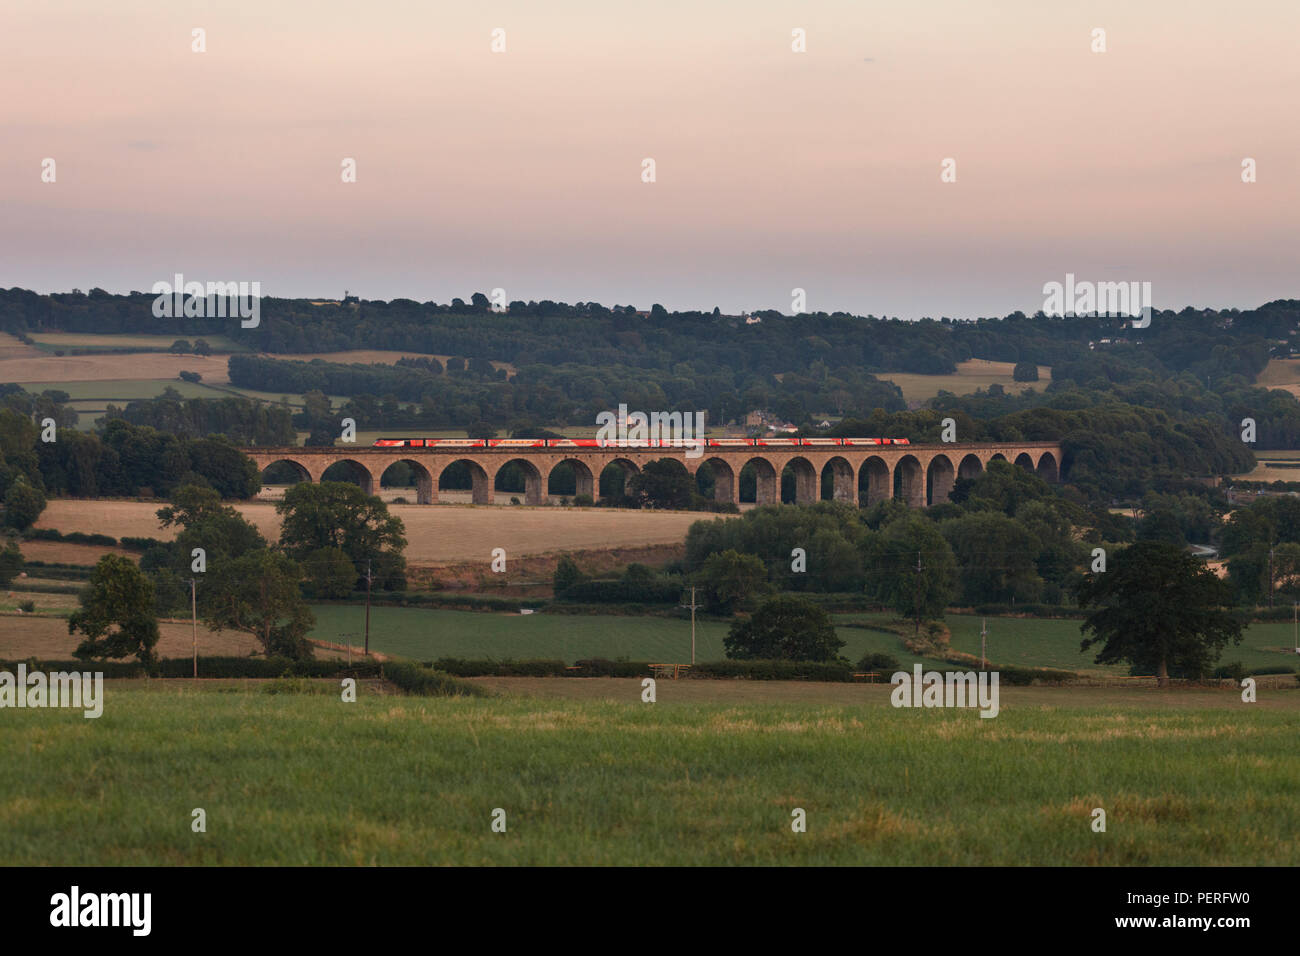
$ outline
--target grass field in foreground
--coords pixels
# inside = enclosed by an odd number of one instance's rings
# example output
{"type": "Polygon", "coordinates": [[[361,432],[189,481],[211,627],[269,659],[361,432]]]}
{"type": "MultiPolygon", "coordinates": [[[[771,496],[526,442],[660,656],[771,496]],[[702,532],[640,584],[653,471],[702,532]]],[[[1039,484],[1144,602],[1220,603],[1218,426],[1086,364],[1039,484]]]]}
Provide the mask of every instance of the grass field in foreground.
{"type": "Polygon", "coordinates": [[[970,710],[906,710],[890,708],[886,688],[866,688],[859,706],[673,704],[666,688],[659,703],[381,697],[363,692],[355,704],[324,696],[228,691],[119,689],[109,685],[102,718],[90,720],[67,710],[4,710],[0,724],[0,765],[17,770],[0,776],[0,859],[11,865],[211,864],[829,864],[1179,865],[1300,863],[1299,765],[1294,756],[1295,711],[1235,704],[1153,713],[1139,707],[1082,709],[1006,705],[994,720],[970,710]],[[1094,807],[1107,809],[1107,833],[1091,832],[1094,807]],[[807,833],[791,832],[792,809],[807,811],[807,833]],[[191,832],[191,810],[206,810],[207,833],[191,832]],[[490,831],[493,808],[506,810],[507,833],[490,831]]]}
{"type": "MultiPolygon", "coordinates": [[[[385,607],[371,608],[371,647],[377,651],[424,660],[447,657],[504,659],[545,658],[572,661],[594,657],[679,663],[690,661],[690,624],[688,619],[607,615],[515,614],[385,607]]],[[[1079,621],[1008,618],[989,618],[988,658],[1000,666],[1046,667],[1102,674],[1127,674],[1127,666],[1100,666],[1094,663],[1095,651],[1080,652],[1079,621]]],[[[1300,659],[1291,651],[1291,625],[1275,621],[1248,627],[1242,644],[1225,650],[1222,662],[1240,661],[1249,667],[1280,666],[1295,668],[1300,659]]],[[[364,626],[364,610],[361,606],[321,605],[312,607],[318,622],[311,636],[325,641],[359,643],[364,626]]],[[[837,627],[837,634],[846,643],[840,654],[855,662],[869,651],[891,653],[906,667],[923,659],[907,652],[896,635],[858,628],[837,627]]],[[[722,660],[729,621],[703,620],[697,622],[696,649],[697,660],[722,660]]],[[[980,616],[948,615],[954,650],[980,654],[980,616]]],[[[885,623],[887,615],[839,614],[839,620],[875,617],[885,623]]]]}

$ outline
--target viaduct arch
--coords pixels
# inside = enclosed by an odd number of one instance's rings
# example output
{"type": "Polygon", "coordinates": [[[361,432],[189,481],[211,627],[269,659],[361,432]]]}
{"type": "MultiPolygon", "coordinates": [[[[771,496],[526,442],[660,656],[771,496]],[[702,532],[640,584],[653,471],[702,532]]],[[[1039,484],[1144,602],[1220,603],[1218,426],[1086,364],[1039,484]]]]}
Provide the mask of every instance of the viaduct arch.
{"type": "Polygon", "coordinates": [[[526,503],[536,505],[548,503],[551,472],[566,462],[576,474],[577,493],[599,499],[599,477],[608,464],[618,464],[630,476],[650,462],[666,458],[680,461],[694,479],[706,462],[713,476],[715,499],[740,505],[740,473],[750,464],[756,477],[756,504],[779,503],[782,475],[788,466],[793,473],[796,503],[808,503],[822,499],[824,485],[832,499],[868,506],[895,496],[913,508],[946,502],[958,478],[976,478],[995,459],[1013,462],[1053,483],[1060,479],[1061,448],[1057,442],[1022,442],[1018,443],[963,443],[896,446],[827,446],[707,448],[699,458],[686,458],[684,449],[635,447],[530,449],[509,448],[439,449],[370,447],[283,447],[246,449],[261,470],[285,461],[305,480],[319,482],[327,469],[342,461],[367,492],[376,493],[385,470],[401,461],[415,474],[418,504],[437,502],[440,478],[449,466],[460,461],[469,466],[474,504],[493,504],[498,473],[510,462],[523,469],[526,477],[526,503]]]}

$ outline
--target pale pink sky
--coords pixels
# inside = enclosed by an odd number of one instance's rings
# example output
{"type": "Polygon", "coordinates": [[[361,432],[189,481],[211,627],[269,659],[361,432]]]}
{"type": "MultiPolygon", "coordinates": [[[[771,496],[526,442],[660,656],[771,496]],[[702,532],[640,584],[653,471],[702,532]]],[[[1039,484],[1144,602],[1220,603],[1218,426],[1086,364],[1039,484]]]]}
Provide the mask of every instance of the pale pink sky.
{"type": "Polygon", "coordinates": [[[501,286],[509,299],[593,300],[675,308],[790,309],[790,289],[806,288],[808,308],[894,315],[975,316],[1041,308],[1043,283],[1064,278],[1152,281],[1156,307],[1251,305],[1300,294],[1300,4],[1292,0],[1116,0],[902,0],[882,2],[528,0],[516,3],[319,0],[4,0],[0,7],[0,287],[144,289],[178,271],[195,280],[260,280],[264,294],[448,300],[501,286]],[[358,183],[340,183],[342,158],[357,159],[358,183]],[[1258,161],[1258,183],[1241,183],[1242,158],[1258,161]],[[207,53],[191,53],[191,28],[206,29],[207,53]],[[57,160],[57,183],[40,182],[42,158],[57,160]],[[1106,29],[1107,53],[1090,52],[1092,28],[1106,29]],[[642,158],[656,159],[657,183],[640,182],[642,158]],[[957,183],[939,181],[944,157],[957,160],[957,183]],[[506,29],[506,53],[490,53],[492,28],[506,29]],[[793,28],[807,30],[807,53],[790,52],[793,28]]]}

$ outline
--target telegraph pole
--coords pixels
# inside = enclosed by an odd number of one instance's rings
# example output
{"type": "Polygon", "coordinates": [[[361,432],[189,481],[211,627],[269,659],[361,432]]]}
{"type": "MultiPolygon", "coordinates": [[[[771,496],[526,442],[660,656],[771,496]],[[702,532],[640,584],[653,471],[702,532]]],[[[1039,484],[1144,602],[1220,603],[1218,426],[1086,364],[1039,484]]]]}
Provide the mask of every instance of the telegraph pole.
{"type": "Polygon", "coordinates": [[[982,618],[981,641],[981,671],[986,670],[986,648],[987,622],[986,618],[982,618]]]}
{"type": "Polygon", "coordinates": [[[691,586],[691,604],[681,606],[690,609],[691,613],[691,664],[694,665],[696,653],[696,638],[695,615],[696,609],[701,605],[697,605],[695,593],[697,587],[691,586]]]}
{"type": "Polygon", "coordinates": [[[915,630],[914,639],[919,641],[920,606],[921,594],[921,574],[922,570],[921,555],[919,550],[917,554],[916,577],[915,602],[914,604],[915,614],[915,630]]]}
{"type": "Polygon", "coordinates": [[[1269,584],[1268,605],[1270,609],[1273,607],[1274,578],[1274,564],[1273,566],[1274,551],[1271,544],[1269,555],[1269,584]]]}
{"type": "Polygon", "coordinates": [[[191,581],[192,615],[193,657],[193,677],[197,680],[197,623],[196,600],[196,581],[192,576],[191,581]]]}
{"type": "Polygon", "coordinates": [[[372,577],[371,562],[368,558],[367,565],[367,573],[366,577],[367,583],[365,615],[365,625],[364,652],[367,657],[369,656],[368,645],[370,625],[370,606],[372,577]]]}

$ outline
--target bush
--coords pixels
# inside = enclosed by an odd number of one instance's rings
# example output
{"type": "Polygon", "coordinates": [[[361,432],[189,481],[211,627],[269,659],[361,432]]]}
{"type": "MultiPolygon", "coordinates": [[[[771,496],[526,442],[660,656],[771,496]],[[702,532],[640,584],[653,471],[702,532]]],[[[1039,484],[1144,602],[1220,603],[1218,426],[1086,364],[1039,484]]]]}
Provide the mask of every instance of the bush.
{"type": "Polygon", "coordinates": [[[729,660],[699,663],[690,670],[690,676],[696,678],[767,680],[800,680],[830,682],[847,682],[852,680],[853,668],[844,660],[824,662],[777,660],[729,660]]]}
{"type": "Polygon", "coordinates": [[[590,507],[594,505],[594,500],[592,496],[587,494],[578,494],[573,499],[573,505],[577,507],[590,507]]]}
{"type": "Polygon", "coordinates": [[[570,585],[561,593],[557,591],[556,597],[566,602],[605,604],[609,603],[628,604],[642,603],[649,604],[677,603],[681,597],[682,587],[680,580],[651,573],[647,574],[632,571],[632,565],[618,580],[594,580],[580,579],[570,585]]]}
{"type": "Polygon", "coordinates": [[[898,659],[887,653],[875,652],[867,654],[858,661],[857,670],[865,672],[888,672],[892,674],[899,669],[898,659]]]}
{"type": "Polygon", "coordinates": [[[454,658],[441,658],[426,665],[432,668],[459,677],[494,676],[527,677],[543,677],[566,676],[567,672],[564,661],[543,659],[514,661],[510,660],[469,660],[454,658]]]}
{"type": "Polygon", "coordinates": [[[22,572],[24,562],[21,553],[14,542],[10,541],[0,548],[0,587],[5,587],[22,572]]]}
{"type": "Polygon", "coordinates": [[[1212,676],[1219,679],[1229,678],[1238,682],[1248,676],[1248,672],[1243,663],[1239,661],[1236,661],[1221,665],[1214,669],[1212,676]]]}
{"type": "Polygon", "coordinates": [[[30,484],[24,477],[20,476],[9,487],[4,497],[4,512],[3,521],[4,525],[22,531],[28,530],[38,518],[46,505],[46,497],[43,491],[30,484]]]}
{"type": "Polygon", "coordinates": [[[384,678],[409,694],[420,696],[472,696],[477,697],[488,696],[486,689],[465,682],[449,674],[431,669],[419,664],[403,662],[388,662],[383,669],[384,678]]]}
{"type": "Polygon", "coordinates": [[[1000,667],[990,668],[990,672],[996,671],[999,675],[1000,684],[1016,686],[1027,686],[1038,680],[1050,683],[1064,683],[1077,680],[1078,675],[1072,672],[1052,669],[1035,669],[998,666],[1000,667]]]}
{"type": "Polygon", "coordinates": [[[1039,380],[1039,375],[1037,365],[1032,362],[1018,362],[1013,369],[1013,381],[1018,382],[1035,382],[1039,380]]]}
{"type": "Polygon", "coordinates": [[[780,659],[802,661],[833,661],[844,642],[837,637],[829,614],[817,605],[796,597],[778,597],[766,600],[748,620],[734,622],[724,640],[724,649],[729,659],[780,659]]]}
{"type": "Polygon", "coordinates": [[[35,613],[35,602],[32,600],[25,600],[19,603],[19,608],[23,613],[35,613]]]}
{"type": "Polygon", "coordinates": [[[268,683],[262,687],[262,692],[270,694],[298,694],[321,695],[336,693],[336,688],[331,685],[324,685],[306,678],[294,677],[282,677],[268,683]]]}
{"type": "Polygon", "coordinates": [[[201,374],[197,372],[183,370],[179,372],[179,378],[184,381],[192,383],[199,383],[202,378],[201,374]]]}
{"type": "MultiPolygon", "coordinates": [[[[50,541],[105,546],[118,546],[118,540],[111,536],[95,533],[72,532],[65,534],[55,529],[30,529],[24,533],[24,540],[50,541]]],[[[137,541],[154,541],[154,539],[131,539],[137,541]]]]}

